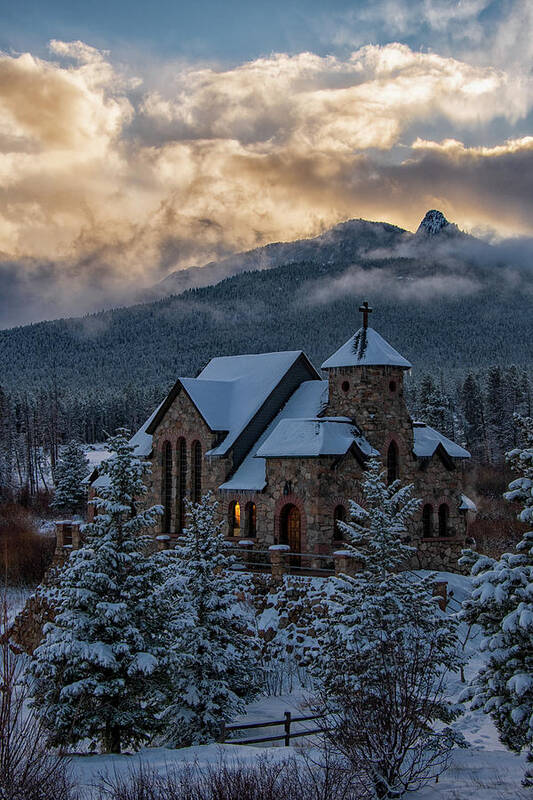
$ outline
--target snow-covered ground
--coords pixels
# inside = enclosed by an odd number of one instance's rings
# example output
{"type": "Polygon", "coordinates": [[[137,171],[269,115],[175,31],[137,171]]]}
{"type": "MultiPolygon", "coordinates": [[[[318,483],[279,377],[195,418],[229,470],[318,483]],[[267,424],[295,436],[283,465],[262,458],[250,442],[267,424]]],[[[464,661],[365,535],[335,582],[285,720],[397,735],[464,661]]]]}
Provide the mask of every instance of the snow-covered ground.
{"type": "MultiPolygon", "coordinates": [[[[532,797],[528,790],[521,788],[520,783],[525,767],[525,758],[513,755],[503,750],[490,750],[479,748],[463,749],[454,753],[448,772],[441,776],[437,784],[433,782],[410,795],[414,800],[525,800],[532,797]]],[[[102,778],[112,779],[117,776],[127,776],[142,763],[162,774],[170,767],[174,768],[186,763],[195,763],[200,767],[215,763],[223,758],[232,763],[237,762],[250,764],[265,755],[265,749],[260,747],[227,744],[223,745],[212,744],[174,750],[163,748],[147,748],[134,755],[77,757],[72,760],[71,767],[72,774],[81,789],[89,794],[102,778]]],[[[282,760],[299,753],[300,747],[272,747],[268,751],[270,758],[282,760]]]]}
{"type": "MultiPolygon", "coordinates": [[[[469,743],[469,748],[455,750],[448,771],[440,777],[438,784],[433,782],[410,795],[415,800],[525,800],[532,797],[531,791],[520,787],[525,767],[525,757],[509,753],[499,741],[497,733],[490,719],[480,712],[467,711],[457,724],[469,743]]],[[[79,756],[73,758],[71,768],[76,780],[86,790],[97,784],[101,776],[127,775],[142,762],[159,771],[188,762],[195,762],[200,766],[216,762],[222,757],[246,763],[252,763],[265,754],[266,747],[271,758],[284,759],[299,753],[302,747],[308,747],[312,744],[309,739],[301,738],[292,747],[286,748],[279,742],[272,745],[250,746],[230,744],[221,745],[215,744],[172,750],[164,748],[146,748],[133,755],[111,756],[79,756]]],[[[238,718],[235,722],[254,722],[281,720],[286,710],[296,717],[309,713],[306,703],[307,690],[299,688],[291,693],[277,697],[263,697],[249,705],[245,716],[238,718]]],[[[454,598],[449,608],[453,612],[469,592],[469,578],[449,573],[437,573],[439,579],[446,580],[454,598]]],[[[466,641],[465,649],[470,659],[465,671],[467,679],[476,671],[482,661],[479,652],[479,631],[472,630],[466,641]]],[[[260,728],[249,732],[249,736],[275,735],[282,732],[282,728],[260,728]]],[[[457,697],[464,686],[456,675],[450,682],[450,694],[457,697]]],[[[467,628],[461,627],[462,641],[466,638],[467,628]]],[[[315,724],[309,722],[300,724],[300,728],[315,724]]]]}
{"type": "Polygon", "coordinates": [[[1,590],[1,601],[6,601],[7,609],[7,624],[9,625],[14,621],[16,617],[24,607],[29,596],[33,593],[33,588],[25,586],[15,587],[10,586],[1,590]]]}

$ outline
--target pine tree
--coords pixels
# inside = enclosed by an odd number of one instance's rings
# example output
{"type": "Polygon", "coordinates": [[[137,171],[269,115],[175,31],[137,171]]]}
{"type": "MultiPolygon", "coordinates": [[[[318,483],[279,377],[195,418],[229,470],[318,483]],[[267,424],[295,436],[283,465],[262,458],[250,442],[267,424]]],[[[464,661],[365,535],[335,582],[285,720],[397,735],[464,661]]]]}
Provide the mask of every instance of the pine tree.
{"type": "Polygon", "coordinates": [[[460,396],[460,402],[462,415],[464,422],[466,445],[474,457],[481,460],[486,456],[486,427],[485,423],[482,392],[475,377],[470,373],[465,380],[461,389],[460,396]]]}
{"type": "MultiPolygon", "coordinates": [[[[463,603],[462,617],[471,624],[480,624],[484,634],[481,649],[487,656],[487,660],[462,698],[470,699],[473,708],[480,708],[492,717],[503,743],[517,753],[527,748],[529,762],[533,762],[533,567],[533,530],[525,533],[514,553],[506,553],[498,561],[481,555],[472,566],[473,584],[472,596],[463,603]]],[[[516,419],[521,432],[523,444],[508,454],[508,461],[519,476],[509,484],[509,491],[504,495],[508,501],[521,501],[524,505],[518,517],[524,523],[533,524],[533,418],[516,419]]],[[[525,785],[533,786],[533,772],[526,773],[525,785]]],[[[471,554],[467,554],[468,560],[473,561],[471,554]]]]}
{"type": "Polygon", "coordinates": [[[245,702],[256,694],[262,678],[258,663],[258,650],[253,631],[253,613],[240,597],[242,593],[237,574],[232,569],[235,560],[224,552],[224,537],[221,531],[222,523],[215,524],[216,506],[209,494],[199,504],[187,503],[188,524],[175,550],[170,553],[170,575],[161,593],[160,605],[166,609],[170,655],[170,678],[175,698],[163,715],[169,742],[175,746],[198,744],[216,739],[220,733],[222,724],[244,710],[245,702]]]}
{"type": "Polygon", "coordinates": [[[413,517],[420,505],[420,501],[412,496],[413,492],[413,485],[402,487],[398,479],[388,486],[384,479],[381,462],[376,457],[368,460],[361,486],[365,503],[364,509],[354,501],[350,501],[351,522],[337,522],[349,541],[349,548],[362,566],[363,573],[369,577],[375,574],[388,574],[407,564],[415,549],[407,543],[408,531],[413,517]]]}
{"type": "Polygon", "coordinates": [[[147,555],[149,529],[155,525],[161,507],[141,509],[150,465],[134,456],[124,429],[108,440],[108,448],[115,454],[101,465],[100,474],[108,480],[94,500],[97,513],[94,523],[84,526],[85,545],[72,553],[50,598],[57,611],[54,621],[45,626],[43,641],[35,651],[32,669],[36,684],[34,702],[54,744],[75,743],[85,738],[101,743],[107,752],[120,752],[121,746],[148,740],[156,727],[165,685],[165,652],[161,638],[163,626],[158,607],[154,602],[154,589],[163,579],[157,556],[147,555]]]}
{"type": "Polygon", "coordinates": [[[412,551],[402,539],[419,504],[412,496],[412,487],[386,486],[378,461],[372,460],[362,482],[365,508],[351,502],[352,522],[340,523],[352,545],[347,546],[361,563],[361,573],[337,578],[331,612],[324,622],[320,650],[317,654],[314,667],[318,681],[318,708],[333,724],[327,736],[333,749],[346,759],[374,797],[401,796],[408,789],[416,788],[445,769],[451,748],[462,738],[449,727],[458,715],[458,709],[446,699],[446,674],[460,667],[455,622],[440,613],[433,595],[433,583],[430,577],[419,579],[410,572],[397,572],[405,563],[412,551]]]}
{"type": "Polygon", "coordinates": [[[487,374],[486,397],[486,407],[487,431],[489,450],[489,457],[492,463],[501,463],[503,459],[503,455],[505,451],[504,435],[506,415],[505,410],[505,394],[502,370],[501,367],[492,367],[487,374]]]}
{"type": "Polygon", "coordinates": [[[434,384],[431,376],[425,376],[422,381],[419,399],[419,413],[423,421],[428,425],[435,428],[446,435],[451,436],[452,432],[453,422],[450,399],[445,392],[434,384]]]}
{"type": "Polygon", "coordinates": [[[86,501],[86,489],[83,483],[89,472],[89,464],[82,446],[77,440],[71,440],[64,448],[54,471],[55,494],[51,507],[62,512],[79,512],[86,501]]]}

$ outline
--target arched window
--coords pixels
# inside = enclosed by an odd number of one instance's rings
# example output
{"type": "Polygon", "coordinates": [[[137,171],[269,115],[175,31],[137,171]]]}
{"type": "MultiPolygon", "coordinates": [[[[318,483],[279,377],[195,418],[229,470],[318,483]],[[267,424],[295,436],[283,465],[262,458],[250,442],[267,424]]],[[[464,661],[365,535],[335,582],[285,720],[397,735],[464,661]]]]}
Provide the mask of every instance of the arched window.
{"type": "Polygon", "coordinates": [[[229,504],[229,532],[231,536],[240,536],[241,516],[241,510],[239,502],[235,501],[229,504]]]}
{"type": "Polygon", "coordinates": [[[448,536],[449,532],[448,524],[449,520],[449,508],[447,504],[444,503],[439,506],[438,516],[439,530],[439,536],[444,537],[448,536]]]}
{"type": "Polygon", "coordinates": [[[399,468],[398,447],[395,441],[391,441],[387,453],[387,482],[389,485],[399,478],[399,468]]]}
{"type": "Polygon", "coordinates": [[[433,506],[430,504],[425,504],[423,508],[422,516],[423,530],[423,535],[426,539],[433,536],[433,506]]]}
{"type": "Polygon", "coordinates": [[[191,500],[196,503],[200,502],[202,494],[202,458],[201,443],[196,439],[191,446],[191,500]]]}
{"type": "Polygon", "coordinates": [[[181,534],[185,526],[185,510],[186,488],[187,464],[187,448],[185,439],[181,437],[177,440],[176,455],[176,527],[178,534],[181,534]]]}
{"type": "Polygon", "coordinates": [[[171,507],[172,499],[172,447],[170,442],[166,441],[163,445],[162,454],[162,474],[161,497],[161,501],[164,511],[162,522],[162,531],[166,534],[170,533],[171,525],[171,515],[172,511],[171,507]]]}
{"type": "Polygon", "coordinates": [[[346,514],[346,510],[344,506],[339,504],[335,507],[333,517],[334,524],[333,539],[335,541],[342,541],[344,538],[344,533],[338,525],[338,521],[346,522],[347,515],[346,514]]]}
{"type": "Polygon", "coordinates": [[[256,505],[252,502],[247,502],[245,509],[245,536],[248,538],[255,538],[256,534],[256,505]]]}

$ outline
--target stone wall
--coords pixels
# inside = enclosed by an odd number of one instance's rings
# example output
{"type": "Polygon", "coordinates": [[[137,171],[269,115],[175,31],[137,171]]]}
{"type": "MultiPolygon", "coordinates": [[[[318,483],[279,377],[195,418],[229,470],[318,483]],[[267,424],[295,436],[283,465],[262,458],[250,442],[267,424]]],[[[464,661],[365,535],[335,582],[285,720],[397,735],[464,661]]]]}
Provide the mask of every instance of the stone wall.
{"type": "Polygon", "coordinates": [[[54,617],[54,612],[52,607],[42,592],[39,591],[30,597],[26,603],[23,609],[17,616],[10,631],[10,635],[13,642],[21,647],[27,653],[32,654],[41,641],[45,623],[52,621],[54,617]]]}
{"type": "MultiPolygon", "coordinates": [[[[172,449],[172,497],[171,532],[175,533],[177,529],[177,477],[178,473],[177,454],[177,443],[181,436],[185,439],[187,456],[186,487],[186,497],[190,499],[192,490],[191,447],[194,441],[200,441],[202,453],[202,494],[211,491],[216,491],[219,485],[225,481],[231,470],[231,458],[206,458],[204,454],[216,445],[216,436],[209,428],[190,399],[184,391],[180,391],[167,411],[153,437],[153,449],[152,472],[149,498],[151,503],[162,503],[163,459],[163,448],[166,441],[170,442],[172,449]]],[[[225,509],[220,507],[220,517],[225,516],[225,509]]]]}

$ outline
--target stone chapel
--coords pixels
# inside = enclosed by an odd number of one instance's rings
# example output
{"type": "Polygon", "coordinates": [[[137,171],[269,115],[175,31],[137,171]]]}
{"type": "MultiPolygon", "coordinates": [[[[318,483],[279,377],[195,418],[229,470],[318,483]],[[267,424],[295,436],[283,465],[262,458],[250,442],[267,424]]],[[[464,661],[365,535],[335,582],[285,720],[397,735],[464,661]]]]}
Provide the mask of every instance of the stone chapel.
{"type": "MultiPolygon", "coordinates": [[[[409,535],[416,552],[413,567],[457,570],[457,559],[465,543],[469,516],[476,508],[463,492],[464,465],[471,455],[466,450],[426,424],[412,420],[404,399],[404,376],[412,365],[368,324],[369,303],[362,304],[363,326],[322,364],[320,373],[301,350],[213,358],[196,378],[179,377],[167,396],[132,439],[136,454],[151,461],[152,471],[149,501],[164,506],[158,538],[177,538],[185,525],[185,499],[197,501],[210,489],[217,498],[228,540],[263,551],[276,544],[287,544],[297,560],[300,554],[328,555],[340,548],[342,537],[336,522],[348,519],[350,498],[360,501],[360,480],[368,457],[380,457],[389,482],[399,478],[403,484],[414,483],[416,496],[423,502],[409,535]]],[[[100,478],[95,477],[90,492],[97,491],[100,478]]]]}

